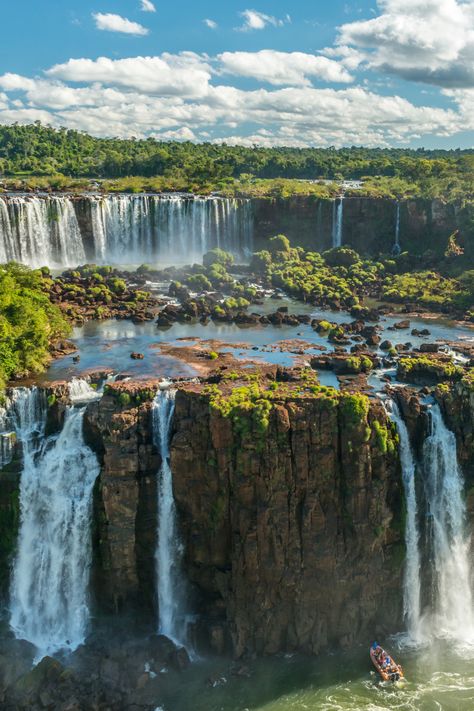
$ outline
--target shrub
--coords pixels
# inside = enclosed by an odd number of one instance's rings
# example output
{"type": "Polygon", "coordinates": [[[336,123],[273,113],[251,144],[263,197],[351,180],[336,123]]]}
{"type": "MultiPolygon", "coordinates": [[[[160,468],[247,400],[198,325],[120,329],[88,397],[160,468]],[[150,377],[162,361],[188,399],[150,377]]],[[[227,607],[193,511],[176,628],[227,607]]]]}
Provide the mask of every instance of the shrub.
{"type": "Polygon", "coordinates": [[[131,401],[131,397],[128,393],[124,392],[121,392],[118,399],[120,404],[120,405],[124,407],[129,405],[131,401]]]}
{"type": "Polygon", "coordinates": [[[323,253],[326,264],[332,267],[338,267],[340,266],[349,267],[356,264],[361,261],[360,257],[356,251],[347,247],[334,248],[323,253]]]}
{"type": "Polygon", "coordinates": [[[290,240],[284,235],[280,234],[273,237],[269,239],[269,249],[271,254],[275,255],[280,252],[286,253],[290,251],[290,240]]]}
{"type": "Polygon", "coordinates": [[[215,248],[207,252],[203,257],[203,265],[206,267],[210,267],[213,265],[217,264],[221,265],[226,268],[233,265],[234,261],[234,257],[229,253],[219,248],[215,248]]]}

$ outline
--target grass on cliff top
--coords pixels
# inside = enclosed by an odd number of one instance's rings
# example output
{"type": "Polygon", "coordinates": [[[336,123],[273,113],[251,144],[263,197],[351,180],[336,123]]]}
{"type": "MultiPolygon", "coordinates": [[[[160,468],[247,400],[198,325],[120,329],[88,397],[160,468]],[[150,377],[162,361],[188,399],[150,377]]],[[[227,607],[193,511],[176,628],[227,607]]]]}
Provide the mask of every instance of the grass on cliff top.
{"type": "MultiPolygon", "coordinates": [[[[244,378],[236,373],[228,374],[220,385],[213,384],[205,387],[202,392],[209,400],[211,410],[231,421],[234,433],[243,438],[251,438],[258,451],[263,449],[272,411],[278,404],[291,402],[300,399],[316,399],[323,402],[325,406],[334,409],[338,408],[343,428],[347,432],[358,432],[356,438],[365,443],[372,442],[382,454],[392,454],[396,451],[398,440],[396,428],[390,421],[382,422],[375,420],[369,425],[370,400],[364,393],[351,393],[320,385],[315,372],[309,368],[301,371],[299,380],[295,382],[280,382],[266,379],[256,374],[244,378]],[[229,382],[233,382],[233,388],[229,387],[229,382]]],[[[352,450],[352,443],[350,435],[347,439],[347,447],[352,450]]]]}
{"type": "Polygon", "coordinates": [[[267,431],[271,411],[276,404],[299,399],[317,399],[334,408],[340,405],[342,414],[350,425],[355,426],[366,419],[369,411],[369,398],[361,393],[352,394],[340,391],[330,386],[324,386],[319,383],[316,373],[310,367],[301,371],[299,380],[288,382],[269,380],[258,374],[253,374],[245,377],[236,373],[230,373],[226,375],[220,385],[215,384],[206,386],[202,393],[209,398],[211,409],[230,419],[239,432],[248,433],[251,422],[257,434],[262,435],[267,431]]]}

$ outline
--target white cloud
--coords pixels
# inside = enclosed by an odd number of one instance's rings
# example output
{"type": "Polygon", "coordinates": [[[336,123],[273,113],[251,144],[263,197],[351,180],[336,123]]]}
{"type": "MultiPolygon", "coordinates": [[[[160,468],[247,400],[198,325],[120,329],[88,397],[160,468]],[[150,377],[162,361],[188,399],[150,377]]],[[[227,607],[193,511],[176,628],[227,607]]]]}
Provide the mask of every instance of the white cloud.
{"type": "Polygon", "coordinates": [[[9,73],[0,76],[0,87],[7,91],[26,91],[32,88],[34,88],[35,84],[34,80],[28,78],[17,74],[9,73]]]}
{"type": "Polygon", "coordinates": [[[144,12],[149,12],[153,13],[156,12],[156,8],[154,4],[151,0],[141,0],[141,10],[144,12]]]}
{"type": "Polygon", "coordinates": [[[66,63],[54,66],[45,73],[49,76],[58,79],[75,82],[96,82],[133,89],[147,93],[166,95],[177,95],[194,97],[206,94],[211,72],[208,63],[198,55],[190,52],[184,52],[178,55],[163,54],[159,57],[134,57],[116,60],[101,56],[97,60],[85,59],[71,59],[66,63]]]}
{"type": "Polygon", "coordinates": [[[164,131],[153,136],[161,140],[186,141],[197,141],[198,137],[192,130],[187,127],[182,127],[175,130],[164,131]]]}
{"type": "Polygon", "coordinates": [[[18,109],[14,109],[0,110],[0,123],[5,124],[13,123],[30,124],[36,121],[42,121],[40,123],[52,125],[58,127],[60,124],[55,115],[42,110],[34,109],[18,109]]]}
{"type": "Polygon", "coordinates": [[[239,27],[235,29],[242,31],[263,30],[268,25],[272,25],[276,27],[283,26],[285,22],[291,21],[288,15],[285,21],[272,16],[270,16],[255,10],[250,10],[248,9],[240,13],[240,14],[243,19],[243,24],[239,27]]]}
{"type": "Polygon", "coordinates": [[[340,28],[339,41],[341,45],[360,48],[369,66],[386,73],[391,73],[408,80],[424,82],[444,87],[474,87],[474,0],[377,0],[380,14],[372,19],[345,24],[340,28]]]}
{"type": "Polygon", "coordinates": [[[119,15],[108,13],[92,13],[96,24],[96,28],[100,30],[116,32],[140,36],[147,35],[150,31],[140,24],[129,20],[119,15]]]}
{"type": "Polygon", "coordinates": [[[207,18],[203,20],[204,24],[209,28],[214,30],[218,28],[218,24],[214,20],[207,18]]]}
{"type": "Polygon", "coordinates": [[[245,77],[250,77],[276,85],[311,86],[311,78],[319,79],[324,81],[349,83],[353,80],[348,71],[339,63],[326,57],[318,56],[297,52],[288,53],[271,50],[262,50],[258,52],[225,52],[218,56],[222,72],[245,77]]]}
{"type": "Polygon", "coordinates": [[[25,123],[37,120],[87,131],[95,135],[154,136],[179,140],[207,140],[266,145],[318,146],[364,144],[370,146],[404,145],[420,136],[453,136],[474,127],[474,90],[444,90],[444,102],[451,102],[452,109],[443,109],[429,104],[429,97],[423,97],[427,105],[417,106],[401,96],[381,94],[368,87],[353,85],[342,88],[317,88],[310,82],[317,80],[348,82],[352,78],[345,64],[357,62],[350,47],[347,51],[341,49],[339,63],[327,57],[294,52],[288,53],[265,50],[258,52],[227,52],[214,58],[185,51],[176,55],[164,53],[156,57],[72,59],[50,68],[40,77],[29,78],[10,72],[0,77],[0,121],[25,123]],[[251,77],[266,84],[254,90],[236,88],[228,75],[251,77]]]}

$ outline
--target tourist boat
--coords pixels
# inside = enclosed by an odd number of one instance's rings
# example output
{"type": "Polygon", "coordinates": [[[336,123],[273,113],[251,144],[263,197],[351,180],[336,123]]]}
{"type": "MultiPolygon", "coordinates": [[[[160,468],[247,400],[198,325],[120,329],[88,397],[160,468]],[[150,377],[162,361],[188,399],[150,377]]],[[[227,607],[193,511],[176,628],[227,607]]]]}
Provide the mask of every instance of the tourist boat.
{"type": "Polygon", "coordinates": [[[383,681],[397,682],[405,678],[402,667],[396,663],[394,659],[384,650],[378,645],[375,649],[373,645],[370,649],[370,656],[373,664],[383,681]],[[385,660],[388,656],[391,660],[391,663],[390,667],[383,667],[382,662],[378,660],[385,660]]]}

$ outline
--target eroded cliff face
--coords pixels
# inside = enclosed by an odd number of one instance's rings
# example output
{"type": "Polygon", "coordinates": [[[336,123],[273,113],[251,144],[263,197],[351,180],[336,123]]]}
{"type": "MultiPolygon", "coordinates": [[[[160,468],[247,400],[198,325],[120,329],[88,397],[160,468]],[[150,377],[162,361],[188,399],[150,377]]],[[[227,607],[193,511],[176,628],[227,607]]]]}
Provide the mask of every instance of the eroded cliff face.
{"type": "MultiPolygon", "coordinates": [[[[334,204],[332,200],[320,200],[309,197],[296,197],[285,199],[265,199],[253,200],[255,249],[265,249],[269,237],[282,232],[295,244],[313,250],[322,251],[332,247],[332,234],[334,222],[334,204]]],[[[474,254],[474,218],[472,208],[436,200],[415,199],[400,202],[399,211],[399,237],[401,249],[420,254],[430,249],[440,254],[445,252],[448,238],[455,230],[460,230],[460,241],[468,254],[474,254]]],[[[361,254],[375,255],[390,252],[394,246],[397,220],[397,204],[396,200],[359,197],[344,198],[342,243],[352,247],[361,254]]]]}
{"type": "MultiPolygon", "coordinates": [[[[171,441],[171,466],[185,556],[185,575],[190,583],[193,610],[197,613],[196,635],[204,648],[241,655],[299,650],[315,654],[331,644],[345,645],[399,628],[403,553],[403,507],[397,451],[388,451],[383,434],[388,425],[383,407],[375,400],[367,412],[354,412],[341,400],[297,396],[274,401],[265,433],[256,426],[251,410],[237,422],[212,406],[207,384],[179,385],[171,441]]],[[[151,386],[129,382],[109,386],[101,400],[88,405],[84,421],[86,441],[95,449],[102,466],[95,490],[93,534],[95,557],[92,579],[93,598],[100,609],[117,612],[137,612],[155,621],[155,561],[157,518],[157,474],[161,461],[152,439],[151,386]]],[[[60,427],[66,397],[60,395],[48,414],[52,430],[60,427]]],[[[18,475],[13,488],[17,491],[18,475]]]]}
{"type": "Polygon", "coordinates": [[[94,495],[94,527],[93,536],[95,555],[93,582],[96,600],[100,608],[116,612],[139,608],[146,614],[152,614],[154,604],[154,553],[156,545],[157,476],[160,460],[153,443],[151,416],[151,403],[148,398],[142,403],[140,386],[129,385],[125,404],[118,399],[124,390],[109,388],[101,400],[88,405],[84,421],[86,440],[96,452],[101,462],[101,472],[96,484],[94,495]]]}
{"type": "Polygon", "coordinates": [[[468,486],[472,487],[474,483],[474,389],[462,383],[457,383],[449,389],[441,388],[437,395],[449,428],[456,434],[459,460],[465,474],[468,486]]]}
{"type": "MultiPolygon", "coordinates": [[[[297,650],[316,654],[328,646],[348,645],[400,629],[404,551],[404,506],[396,438],[381,403],[375,399],[361,409],[349,396],[325,397],[324,390],[314,396],[287,391],[285,397],[274,396],[264,432],[250,410],[242,409],[237,419],[213,405],[212,386],[206,383],[179,384],[171,436],[171,466],[185,560],[185,575],[191,585],[190,609],[197,613],[196,637],[204,648],[239,656],[297,650]]],[[[86,439],[98,454],[102,469],[95,488],[93,597],[100,609],[116,612],[136,612],[155,622],[155,560],[157,521],[157,475],[161,461],[153,441],[151,400],[158,384],[125,382],[109,386],[102,400],[88,404],[84,422],[86,439]]],[[[459,454],[469,489],[472,485],[474,403],[470,392],[457,386],[451,393],[439,394],[448,423],[458,436],[459,454]]],[[[0,525],[11,533],[7,551],[0,548],[0,561],[5,577],[13,554],[18,514],[19,452],[11,466],[1,473],[0,525]]],[[[423,440],[427,421],[415,392],[406,389],[400,403],[413,438],[423,440]]],[[[67,395],[58,389],[56,401],[47,415],[52,431],[60,428],[67,395]]]]}
{"type": "Polygon", "coordinates": [[[195,587],[197,607],[215,650],[219,652],[230,635],[233,652],[238,656],[248,653],[266,654],[296,650],[317,653],[329,644],[347,645],[375,634],[395,630],[400,623],[401,567],[403,559],[402,502],[398,456],[388,453],[373,434],[374,420],[388,427],[382,405],[373,403],[368,415],[358,418],[345,411],[343,404],[331,407],[324,399],[302,398],[275,405],[263,440],[250,424],[245,434],[237,435],[230,419],[209,408],[209,398],[193,386],[178,391],[171,455],[175,497],[180,513],[188,576],[195,587]]]}

